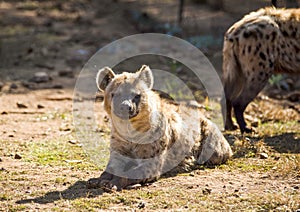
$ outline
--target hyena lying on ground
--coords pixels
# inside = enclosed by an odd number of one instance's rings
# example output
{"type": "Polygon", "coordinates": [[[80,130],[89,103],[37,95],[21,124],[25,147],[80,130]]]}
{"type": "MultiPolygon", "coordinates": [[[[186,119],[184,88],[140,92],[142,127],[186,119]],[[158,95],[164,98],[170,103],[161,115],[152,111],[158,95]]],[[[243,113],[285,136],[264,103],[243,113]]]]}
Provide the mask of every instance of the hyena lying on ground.
{"type": "Polygon", "coordinates": [[[251,129],[246,127],[243,113],[247,106],[265,86],[270,76],[274,73],[300,73],[300,9],[287,9],[265,8],[251,13],[233,25],[225,34],[223,50],[223,82],[225,91],[226,105],[223,99],[223,112],[223,116],[225,123],[225,129],[232,130],[236,128],[233,123],[231,117],[232,107],[233,107],[236,119],[240,128],[241,132],[251,132],[251,129]]]}
{"type": "Polygon", "coordinates": [[[167,99],[160,97],[158,93],[152,90],[153,84],[153,77],[152,72],[149,67],[144,65],[137,73],[123,73],[119,75],[115,75],[111,69],[107,67],[100,70],[97,75],[97,82],[98,88],[104,92],[104,108],[110,117],[112,126],[111,132],[110,149],[110,158],[106,169],[99,178],[93,178],[88,181],[88,187],[92,188],[99,187],[103,187],[109,189],[121,189],[133,184],[149,182],[155,180],[162,174],[171,170],[182,171],[199,164],[217,165],[222,163],[232,156],[232,151],[228,143],[219,130],[216,125],[202,115],[199,107],[179,104],[167,99]]]}

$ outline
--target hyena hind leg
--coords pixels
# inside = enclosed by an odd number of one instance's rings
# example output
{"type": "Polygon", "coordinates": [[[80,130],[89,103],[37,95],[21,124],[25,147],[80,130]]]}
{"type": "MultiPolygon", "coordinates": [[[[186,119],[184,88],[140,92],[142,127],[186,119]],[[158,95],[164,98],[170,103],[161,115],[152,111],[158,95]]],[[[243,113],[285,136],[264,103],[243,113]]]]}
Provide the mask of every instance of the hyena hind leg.
{"type": "Polygon", "coordinates": [[[240,95],[235,99],[232,102],[232,104],[237,122],[240,128],[241,133],[245,133],[244,132],[248,133],[252,132],[251,128],[248,128],[244,118],[244,112],[249,103],[257,96],[260,91],[264,88],[267,83],[270,76],[271,76],[272,72],[271,70],[267,70],[267,71],[254,72],[248,79],[244,88],[240,95]]]}
{"type": "Polygon", "coordinates": [[[230,131],[238,129],[237,128],[237,126],[233,123],[232,116],[232,105],[231,100],[225,97],[223,97],[221,101],[222,110],[223,122],[224,124],[225,122],[225,130],[230,130],[230,131]]]}

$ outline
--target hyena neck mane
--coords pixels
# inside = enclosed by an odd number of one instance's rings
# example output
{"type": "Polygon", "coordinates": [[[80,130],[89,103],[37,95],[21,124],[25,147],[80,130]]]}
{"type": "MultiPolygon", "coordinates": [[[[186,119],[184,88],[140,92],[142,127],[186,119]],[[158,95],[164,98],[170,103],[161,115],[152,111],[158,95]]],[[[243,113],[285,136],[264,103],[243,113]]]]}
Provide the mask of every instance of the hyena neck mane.
{"type": "Polygon", "coordinates": [[[117,75],[108,67],[103,68],[98,72],[96,81],[99,89],[104,91],[104,106],[106,111],[111,118],[112,128],[114,135],[119,137],[119,139],[141,143],[146,142],[150,142],[154,140],[160,139],[163,135],[160,133],[164,131],[165,123],[165,119],[163,114],[159,112],[161,107],[160,94],[152,90],[153,86],[153,77],[152,72],[149,67],[144,65],[140,70],[135,73],[124,73],[117,75]]]}

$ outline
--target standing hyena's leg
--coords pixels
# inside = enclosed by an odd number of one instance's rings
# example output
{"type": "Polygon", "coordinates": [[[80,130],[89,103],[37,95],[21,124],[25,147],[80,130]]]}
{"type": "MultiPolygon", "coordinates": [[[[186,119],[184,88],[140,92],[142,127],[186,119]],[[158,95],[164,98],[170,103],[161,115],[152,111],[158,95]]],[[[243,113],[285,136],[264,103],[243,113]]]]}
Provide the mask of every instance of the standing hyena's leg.
{"type": "Polygon", "coordinates": [[[232,118],[232,104],[230,99],[225,97],[223,97],[221,101],[222,107],[223,123],[225,123],[225,130],[234,130],[238,128],[236,127],[238,126],[234,125],[232,118]]]}
{"type": "MultiPolygon", "coordinates": [[[[251,129],[246,127],[246,123],[244,119],[244,115],[243,114],[247,106],[257,95],[264,87],[266,84],[269,78],[272,74],[274,70],[264,65],[261,67],[266,69],[263,69],[251,72],[251,75],[249,72],[249,76],[246,80],[245,85],[240,95],[232,101],[232,105],[234,110],[235,116],[239,126],[242,133],[246,132],[247,133],[251,132],[251,129]]],[[[270,64],[268,62],[268,66],[274,63],[270,59],[270,64]]]]}
{"type": "Polygon", "coordinates": [[[274,73],[275,61],[278,56],[277,48],[279,44],[278,45],[277,39],[279,35],[278,30],[274,25],[266,21],[262,20],[261,22],[250,24],[243,30],[239,38],[239,40],[234,49],[241,72],[243,77],[236,77],[236,84],[241,84],[242,86],[239,94],[232,99],[232,104],[235,114],[236,119],[240,128],[241,132],[252,132],[246,125],[243,114],[247,106],[265,86],[270,76],[274,73]]]}

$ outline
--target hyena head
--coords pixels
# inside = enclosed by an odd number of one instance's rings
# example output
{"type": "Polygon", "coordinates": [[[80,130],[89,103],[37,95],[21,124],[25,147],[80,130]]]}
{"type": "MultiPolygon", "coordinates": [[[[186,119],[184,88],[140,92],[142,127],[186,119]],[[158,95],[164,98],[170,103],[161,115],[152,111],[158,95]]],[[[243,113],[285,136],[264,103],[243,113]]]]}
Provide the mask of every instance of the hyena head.
{"type": "MultiPolygon", "coordinates": [[[[148,66],[144,65],[135,73],[129,73],[125,72],[121,74],[117,75],[113,72],[110,68],[106,67],[102,69],[98,72],[96,80],[98,88],[104,92],[104,105],[105,109],[108,114],[112,119],[122,123],[127,120],[134,126],[135,124],[137,125],[138,120],[147,120],[147,117],[149,117],[149,94],[153,86],[153,77],[152,72],[148,66]]],[[[147,130],[147,124],[143,123],[144,124],[140,123],[141,126],[135,126],[136,130],[140,131],[147,130]]]]}

